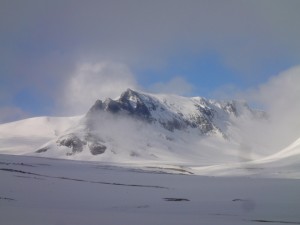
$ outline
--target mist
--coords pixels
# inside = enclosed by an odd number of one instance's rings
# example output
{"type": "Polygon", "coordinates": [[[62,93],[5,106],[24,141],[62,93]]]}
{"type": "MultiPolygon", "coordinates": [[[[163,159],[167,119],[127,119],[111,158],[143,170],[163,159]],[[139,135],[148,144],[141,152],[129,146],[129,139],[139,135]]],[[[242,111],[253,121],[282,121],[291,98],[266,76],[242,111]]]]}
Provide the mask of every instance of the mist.
{"type": "Polygon", "coordinates": [[[118,97],[122,92],[128,88],[137,89],[138,85],[135,77],[128,66],[124,64],[108,61],[103,61],[96,63],[87,63],[79,64],[70,76],[62,90],[61,96],[57,100],[57,110],[66,115],[85,114],[97,99],[114,98],[118,97]]]}
{"type": "MultiPolygon", "coordinates": [[[[153,160],[158,159],[155,155],[155,150],[157,142],[157,140],[161,138],[159,135],[160,130],[145,121],[131,117],[130,115],[124,114],[113,114],[103,111],[98,111],[97,114],[88,115],[86,120],[87,124],[87,129],[90,134],[100,138],[100,139],[109,149],[112,154],[117,158],[121,157],[124,162],[127,160],[133,161],[135,157],[146,159],[153,160]],[[151,152],[149,148],[152,148],[151,152]],[[133,155],[133,159],[131,158],[133,155]]],[[[159,146],[161,150],[166,147],[159,146]]]]}
{"type": "MultiPolygon", "coordinates": [[[[240,151],[238,157],[245,159],[250,159],[273,154],[281,150],[297,140],[300,136],[300,122],[299,118],[300,112],[300,67],[296,66],[280,73],[256,88],[236,92],[232,98],[241,99],[246,102],[252,107],[254,106],[266,114],[261,114],[261,118],[252,118],[248,115],[239,117],[232,120],[233,125],[229,131],[231,136],[231,141],[235,142],[237,147],[240,151]]],[[[96,99],[104,100],[108,97],[117,97],[129,87],[135,89],[138,87],[143,90],[136,80],[134,74],[124,65],[111,63],[105,64],[100,63],[98,64],[87,64],[79,68],[78,72],[73,79],[67,92],[68,96],[66,104],[69,102],[70,109],[80,109],[86,112],[92,105],[96,99]],[[73,81],[76,81],[81,90],[77,89],[73,81]],[[100,76],[95,80],[94,76],[100,76]],[[80,94],[75,98],[76,94],[80,94]]],[[[157,132],[153,127],[146,123],[127,116],[125,118],[101,114],[93,122],[97,127],[95,131],[100,137],[116,137],[116,143],[122,144],[118,147],[129,149],[133,146],[138,146],[141,142],[140,149],[148,148],[142,144],[154,142],[159,143],[160,135],[166,131],[157,132]]],[[[153,91],[173,94],[176,93],[176,89],[180,89],[180,81],[184,82],[182,91],[189,90],[194,86],[178,78],[173,81],[172,80],[165,85],[160,82],[153,91]]],[[[209,148],[207,142],[199,143],[204,140],[185,134],[181,137],[190,145],[185,147],[200,148],[209,148]]],[[[170,144],[164,140],[162,145],[158,144],[158,148],[164,148],[168,149],[172,144],[174,149],[184,148],[182,143],[170,144]]],[[[175,134],[169,133],[170,138],[175,134]]]]}
{"type": "Polygon", "coordinates": [[[248,148],[249,151],[254,151],[259,152],[263,155],[271,154],[281,150],[300,138],[300,122],[299,118],[300,112],[300,67],[296,66],[280,73],[278,75],[274,76],[265,83],[254,89],[243,91],[235,95],[244,99],[252,105],[254,105],[267,113],[267,117],[264,119],[255,121],[243,120],[243,118],[239,118],[237,123],[241,131],[235,134],[239,138],[243,148],[248,148]]]}

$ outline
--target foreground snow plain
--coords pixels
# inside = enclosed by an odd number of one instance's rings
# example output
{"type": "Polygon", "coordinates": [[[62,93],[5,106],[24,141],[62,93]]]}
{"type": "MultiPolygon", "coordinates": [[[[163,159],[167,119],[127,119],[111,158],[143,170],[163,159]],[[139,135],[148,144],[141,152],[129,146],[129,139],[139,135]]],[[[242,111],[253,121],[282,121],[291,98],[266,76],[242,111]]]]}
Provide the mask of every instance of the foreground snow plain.
{"type": "Polygon", "coordinates": [[[214,224],[230,225],[261,224],[300,224],[300,198],[299,191],[300,179],[292,179],[268,178],[252,176],[242,177],[214,177],[189,175],[184,171],[167,170],[159,168],[142,169],[132,168],[127,165],[109,165],[102,163],[42,158],[26,156],[15,156],[0,154],[0,223],[9,225],[26,224],[36,225],[95,224],[129,224],[133,225],[190,224],[214,224]]]}

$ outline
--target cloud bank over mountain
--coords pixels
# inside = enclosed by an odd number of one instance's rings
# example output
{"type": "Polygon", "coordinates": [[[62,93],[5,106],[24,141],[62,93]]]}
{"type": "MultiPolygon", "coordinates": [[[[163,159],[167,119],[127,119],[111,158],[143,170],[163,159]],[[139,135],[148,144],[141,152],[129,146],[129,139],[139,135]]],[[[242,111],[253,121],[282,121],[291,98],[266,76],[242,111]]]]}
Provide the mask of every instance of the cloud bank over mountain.
{"type": "Polygon", "coordinates": [[[266,138],[270,136],[270,141],[277,143],[281,147],[286,143],[297,139],[300,135],[300,122],[299,118],[300,112],[300,106],[299,102],[300,96],[300,66],[296,66],[277,75],[273,77],[265,84],[261,85],[258,89],[250,91],[250,97],[254,101],[261,104],[270,115],[269,119],[272,126],[268,128],[262,136],[266,138]]]}
{"type": "Polygon", "coordinates": [[[109,62],[102,62],[100,63],[91,64],[89,63],[83,64],[78,66],[76,70],[70,78],[63,90],[63,98],[58,100],[58,106],[62,108],[62,112],[68,113],[72,115],[76,114],[85,113],[97,99],[111,98],[115,98],[119,96],[122,92],[128,88],[132,88],[136,89],[138,86],[137,82],[134,76],[130,70],[125,64],[109,62]]]}

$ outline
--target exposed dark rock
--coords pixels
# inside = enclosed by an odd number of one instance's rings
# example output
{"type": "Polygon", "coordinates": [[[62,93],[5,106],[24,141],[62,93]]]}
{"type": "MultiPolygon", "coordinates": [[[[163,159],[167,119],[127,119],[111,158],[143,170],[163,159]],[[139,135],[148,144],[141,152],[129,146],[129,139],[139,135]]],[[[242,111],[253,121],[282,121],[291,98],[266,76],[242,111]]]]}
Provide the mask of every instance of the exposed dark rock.
{"type": "Polygon", "coordinates": [[[155,109],[155,105],[153,103],[148,105],[150,105],[150,107],[146,106],[142,99],[140,97],[138,93],[129,89],[125,92],[124,92],[118,100],[113,100],[109,98],[107,99],[103,102],[99,100],[96,101],[96,102],[91,108],[87,114],[87,118],[88,118],[100,111],[104,111],[109,112],[113,114],[117,114],[121,113],[128,114],[137,118],[144,119],[149,119],[150,115],[149,108],[154,109],[155,109]]]}
{"type": "Polygon", "coordinates": [[[195,105],[201,113],[203,116],[203,117],[207,117],[206,118],[211,120],[212,118],[213,120],[214,114],[214,110],[208,107],[204,107],[199,105],[195,105]]]}
{"type": "Polygon", "coordinates": [[[100,110],[103,110],[104,106],[103,102],[100,100],[96,100],[95,104],[91,107],[88,113],[91,113],[96,112],[100,110]]]}
{"type": "Polygon", "coordinates": [[[236,116],[238,116],[237,107],[236,109],[235,102],[234,101],[226,103],[222,108],[224,108],[222,109],[229,113],[232,113],[236,116]]]}
{"type": "Polygon", "coordinates": [[[85,137],[84,138],[85,140],[88,144],[88,146],[92,155],[96,155],[103,154],[107,148],[103,143],[105,142],[102,139],[96,135],[91,133],[87,133],[85,137]]]}
{"type": "MultiPolygon", "coordinates": [[[[121,108],[125,111],[126,111],[130,114],[136,116],[136,117],[146,119],[150,117],[151,115],[149,109],[146,105],[145,103],[138,93],[130,89],[127,90],[127,91],[122,94],[119,100],[120,105],[121,103],[121,108]]],[[[152,110],[155,109],[155,105],[153,104],[149,104],[153,107],[150,107],[152,110]]]]}
{"type": "Polygon", "coordinates": [[[166,129],[170,131],[174,131],[175,129],[180,130],[185,128],[189,125],[184,121],[181,121],[177,119],[174,118],[173,120],[164,122],[163,121],[159,121],[160,124],[166,129]]]}
{"type": "Polygon", "coordinates": [[[100,143],[96,142],[97,143],[89,143],[88,146],[92,155],[96,155],[103,154],[105,151],[107,147],[104,145],[100,143]]]}
{"type": "Polygon", "coordinates": [[[60,145],[65,146],[72,149],[72,152],[70,153],[66,153],[69,155],[76,154],[74,153],[82,152],[83,148],[83,146],[84,144],[85,146],[86,142],[82,141],[74,134],[69,134],[61,137],[57,142],[60,145]]]}
{"type": "Polygon", "coordinates": [[[200,128],[200,131],[205,134],[206,133],[208,133],[214,129],[213,123],[212,123],[211,119],[207,118],[204,116],[197,115],[193,117],[192,116],[190,126],[194,128],[200,128]]]}
{"type": "Polygon", "coordinates": [[[119,113],[117,112],[121,111],[122,107],[122,105],[118,102],[111,99],[107,99],[104,103],[105,110],[112,113],[119,113]]]}
{"type": "Polygon", "coordinates": [[[46,152],[49,148],[50,147],[44,147],[42,148],[37,150],[36,153],[42,153],[46,152]]]}

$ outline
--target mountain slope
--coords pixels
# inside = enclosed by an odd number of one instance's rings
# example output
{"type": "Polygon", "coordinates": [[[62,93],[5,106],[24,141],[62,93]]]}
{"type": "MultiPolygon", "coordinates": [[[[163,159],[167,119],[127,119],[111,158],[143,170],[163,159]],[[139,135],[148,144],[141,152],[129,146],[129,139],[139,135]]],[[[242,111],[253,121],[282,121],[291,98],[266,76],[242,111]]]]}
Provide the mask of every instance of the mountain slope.
{"type": "Polygon", "coordinates": [[[241,115],[246,115],[250,117],[257,117],[257,118],[265,116],[263,112],[251,110],[247,104],[242,102],[234,101],[221,102],[213,100],[209,100],[199,97],[189,98],[173,95],[157,95],[139,92],[128,89],[117,100],[107,99],[103,102],[101,100],[97,100],[96,102],[88,112],[87,117],[92,117],[99,112],[104,111],[114,114],[130,115],[132,117],[150,122],[158,123],[166,129],[170,131],[186,129],[187,127],[196,128],[203,134],[225,132],[227,125],[231,117],[237,117],[241,115]]]}
{"type": "Polygon", "coordinates": [[[0,125],[0,152],[8,154],[19,154],[30,153],[43,144],[48,141],[59,136],[71,126],[79,121],[80,117],[37,117],[35,118],[31,118],[9,123],[3,124],[0,125]]]}
{"type": "Polygon", "coordinates": [[[199,97],[189,98],[171,95],[156,95],[139,92],[128,89],[117,99],[97,100],[82,120],[75,126],[67,132],[45,144],[36,151],[38,155],[76,159],[116,162],[156,162],[184,164],[189,163],[205,164],[230,162],[240,157],[239,150],[239,143],[234,140],[230,140],[230,128],[234,126],[238,118],[242,117],[247,120],[260,120],[265,118],[265,113],[250,109],[246,103],[234,101],[222,102],[206,99],[199,97]]]}
{"type": "Polygon", "coordinates": [[[265,163],[284,164],[291,164],[298,163],[300,159],[300,138],[282,150],[278,152],[267,157],[262,158],[262,159],[254,161],[257,163],[265,163]]]}
{"type": "Polygon", "coordinates": [[[243,123],[248,124],[263,123],[268,121],[266,113],[251,109],[246,103],[235,101],[222,102],[198,97],[189,98],[171,95],[157,95],[139,92],[128,89],[118,99],[97,100],[85,116],[62,118],[40,117],[0,125],[0,153],[11,154],[27,154],[35,156],[81,160],[89,160],[108,163],[115,163],[123,166],[132,165],[139,167],[171,172],[180,171],[202,175],[226,176],[241,175],[260,175],[264,174],[269,177],[276,177],[284,173],[286,177],[294,178],[300,176],[298,163],[300,159],[300,138],[283,150],[270,149],[265,145],[248,136],[252,136],[253,129],[246,131],[243,123]]]}
{"type": "Polygon", "coordinates": [[[225,164],[204,166],[196,166],[189,169],[196,174],[201,175],[224,176],[247,176],[270,177],[293,178],[300,179],[300,163],[299,165],[300,157],[300,138],[282,150],[276,153],[269,156],[246,162],[233,162],[225,164]]]}

